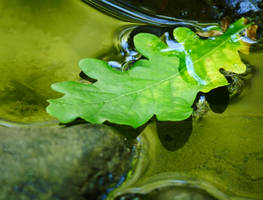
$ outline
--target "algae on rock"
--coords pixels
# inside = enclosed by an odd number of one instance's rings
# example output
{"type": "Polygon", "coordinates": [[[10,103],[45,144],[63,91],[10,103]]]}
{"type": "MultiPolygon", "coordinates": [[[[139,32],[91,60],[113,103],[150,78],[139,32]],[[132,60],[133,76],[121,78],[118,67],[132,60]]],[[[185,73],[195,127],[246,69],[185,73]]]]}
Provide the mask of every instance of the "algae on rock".
{"type": "Polygon", "coordinates": [[[8,128],[0,127],[0,200],[51,200],[74,199],[78,200],[85,199],[96,199],[105,193],[107,189],[112,187],[124,178],[129,169],[134,153],[125,139],[114,129],[104,125],[77,125],[72,127],[62,128],[8,128]]]}

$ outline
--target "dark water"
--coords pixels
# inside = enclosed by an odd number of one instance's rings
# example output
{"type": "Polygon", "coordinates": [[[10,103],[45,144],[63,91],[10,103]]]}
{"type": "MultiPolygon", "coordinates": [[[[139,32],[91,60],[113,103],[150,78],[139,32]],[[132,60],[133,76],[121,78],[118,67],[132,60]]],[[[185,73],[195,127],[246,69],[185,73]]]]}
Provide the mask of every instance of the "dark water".
{"type": "Polygon", "coordinates": [[[225,16],[229,16],[232,18],[237,18],[241,16],[252,16],[255,12],[255,17],[259,15],[263,6],[262,0],[212,0],[214,1],[208,0],[195,1],[189,0],[120,0],[82,0],[106,13],[121,19],[124,20],[142,22],[151,24],[166,25],[172,25],[180,23],[188,23],[184,20],[190,20],[193,22],[215,22],[219,20],[225,16]]]}

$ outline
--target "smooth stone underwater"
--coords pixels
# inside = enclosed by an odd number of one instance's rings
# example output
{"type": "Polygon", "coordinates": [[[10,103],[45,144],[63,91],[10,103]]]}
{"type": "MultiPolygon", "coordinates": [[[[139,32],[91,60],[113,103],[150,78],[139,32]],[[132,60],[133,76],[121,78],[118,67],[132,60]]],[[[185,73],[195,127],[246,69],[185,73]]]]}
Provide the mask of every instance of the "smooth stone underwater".
{"type": "Polygon", "coordinates": [[[85,124],[64,128],[8,128],[0,127],[0,200],[55,200],[74,199],[78,200],[85,199],[93,200],[98,199],[110,189],[124,179],[130,168],[134,152],[124,137],[116,130],[105,125],[89,125],[85,124]]]}

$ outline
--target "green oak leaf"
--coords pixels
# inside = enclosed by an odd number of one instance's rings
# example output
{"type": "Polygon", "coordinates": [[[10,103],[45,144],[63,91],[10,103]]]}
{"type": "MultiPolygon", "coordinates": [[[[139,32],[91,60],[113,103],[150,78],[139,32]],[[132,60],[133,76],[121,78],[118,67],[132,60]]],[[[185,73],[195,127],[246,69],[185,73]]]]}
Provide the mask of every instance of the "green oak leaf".
{"type": "Polygon", "coordinates": [[[239,39],[239,33],[246,28],[243,18],[230,26],[229,30],[221,36],[214,38],[205,40],[200,38],[188,28],[176,28],[174,31],[175,38],[180,42],[179,48],[171,49],[156,36],[148,33],[141,33],[136,35],[134,39],[135,47],[147,59],[142,59],[134,63],[132,67],[127,71],[122,72],[114,69],[105,62],[97,59],[84,59],[80,61],[80,67],[85,74],[92,78],[98,80],[94,84],[89,84],[70,81],[53,84],[51,88],[66,95],[58,99],[49,100],[50,105],[47,108],[47,112],[64,123],[70,122],[79,117],[80,117],[91,123],[102,123],[107,120],[113,123],[123,124],[138,127],[144,124],[154,115],[161,121],[177,121],[187,119],[192,113],[192,105],[199,91],[208,91],[212,89],[224,85],[228,85],[227,81],[219,71],[220,67],[234,72],[241,73],[245,71],[245,66],[240,59],[238,50],[242,48],[242,44],[239,39]]]}
{"type": "Polygon", "coordinates": [[[219,71],[221,68],[227,71],[231,71],[237,73],[244,73],[246,70],[246,66],[241,60],[238,51],[245,48],[242,44],[240,40],[239,33],[246,28],[245,22],[245,18],[241,18],[229,27],[225,33],[217,37],[213,37],[209,39],[200,39],[194,32],[187,28],[181,27],[175,29],[173,33],[176,40],[183,45],[185,56],[185,61],[184,66],[186,70],[190,75],[192,77],[204,87],[201,91],[203,92],[207,92],[216,87],[227,85],[228,83],[224,76],[219,71]]]}

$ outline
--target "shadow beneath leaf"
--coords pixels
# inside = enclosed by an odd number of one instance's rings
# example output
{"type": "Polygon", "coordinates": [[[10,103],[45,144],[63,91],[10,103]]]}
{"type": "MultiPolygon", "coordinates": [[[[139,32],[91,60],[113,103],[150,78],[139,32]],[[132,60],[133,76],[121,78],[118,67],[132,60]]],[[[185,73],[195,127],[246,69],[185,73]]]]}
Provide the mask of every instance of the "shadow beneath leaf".
{"type": "Polygon", "coordinates": [[[222,86],[224,87],[219,87],[210,91],[210,92],[205,94],[206,99],[212,111],[216,113],[223,113],[226,109],[228,105],[230,100],[229,93],[227,86],[222,86]]]}
{"type": "Polygon", "coordinates": [[[130,126],[125,125],[115,124],[107,121],[103,123],[109,126],[114,128],[115,129],[126,138],[131,141],[133,141],[143,130],[147,125],[148,123],[145,124],[137,128],[134,128],[130,126]]]}
{"type": "Polygon", "coordinates": [[[167,150],[171,151],[175,151],[183,147],[188,140],[191,134],[193,129],[192,122],[192,117],[191,117],[186,120],[177,122],[173,122],[169,121],[169,122],[164,121],[166,122],[157,121],[157,127],[158,135],[162,144],[167,150]]]}

